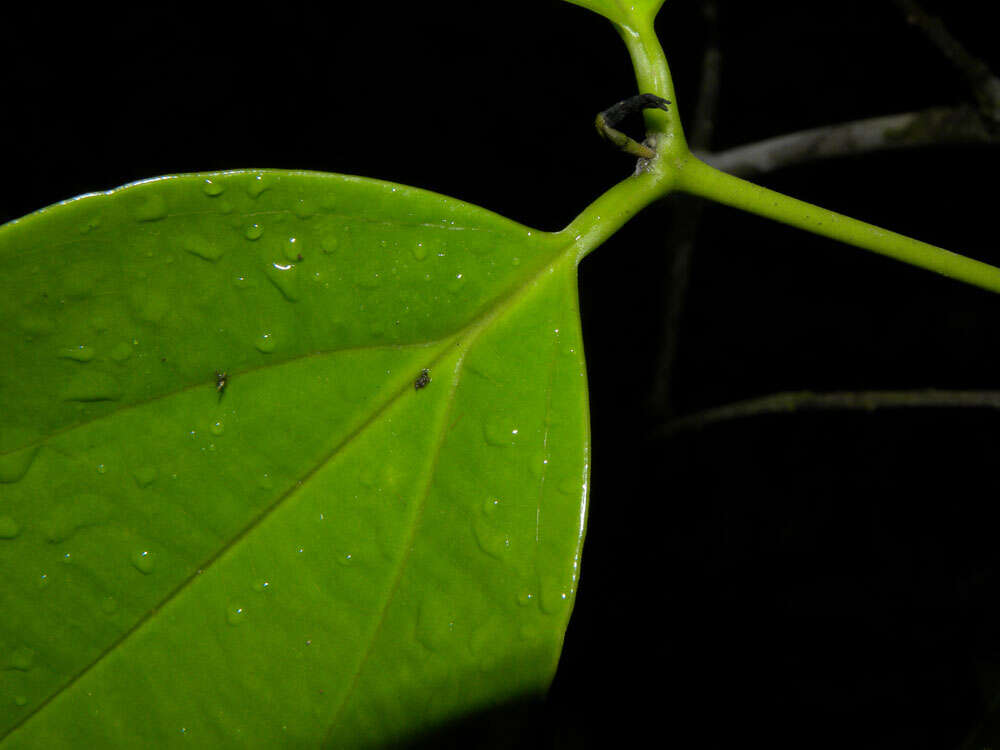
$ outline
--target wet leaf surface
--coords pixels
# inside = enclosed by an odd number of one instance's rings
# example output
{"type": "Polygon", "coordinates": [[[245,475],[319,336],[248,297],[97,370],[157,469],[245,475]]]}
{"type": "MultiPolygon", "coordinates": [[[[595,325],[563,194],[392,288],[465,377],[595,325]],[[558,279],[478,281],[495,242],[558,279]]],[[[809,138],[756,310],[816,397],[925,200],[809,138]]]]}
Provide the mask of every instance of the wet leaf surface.
{"type": "Polygon", "coordinates": [[[553,676],[575,591],[585,518],[589,438],[574,259],[563,236],[534,231],[476,207],[412,188],[331,174],[254,171],[166,177],[59,204],[0,228],[0,415],[0,562],[5,584],[0,590],[0,725],[5,747],[162,745],[173,738],[218,746],[272,746],[322,741],[336,748],[394,740],[499,701],[543,691],[553,676]]]}

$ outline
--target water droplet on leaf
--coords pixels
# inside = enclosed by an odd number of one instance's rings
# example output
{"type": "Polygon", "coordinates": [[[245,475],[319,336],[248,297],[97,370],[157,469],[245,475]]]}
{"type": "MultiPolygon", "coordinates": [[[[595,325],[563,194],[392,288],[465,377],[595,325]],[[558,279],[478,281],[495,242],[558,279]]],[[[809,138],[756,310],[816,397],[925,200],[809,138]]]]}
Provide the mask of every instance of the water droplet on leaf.
{"type": "Polygon", "coordinates": [[[158,471],[152,466],[145,466],[137,469],[133,472],[134,479],[139,487],[144,488],[149,486],[155,479],[158,471]]]}
{"type": "Polygon", "coordinates": [[[301,252],[302,244],[298,242],[297,238],[293,237],[289,237],[283,248],[283,254],[288,261],[296,262],[302,260],[301,252]]]}
{"type": "Polygon", "coordinates": [[[47,317],[41,314],[33,312],[27,312],[19,318],[18,323],[24,332],[35,336],[46,335],[52,332],[55,327],[54,321],[47,317]]]}
{"type": "Polygon", "coordinates": [[[255,343],[255,347],[262,353],[272,353],[277,345],[271,332],[262,332],[255,343]]]}
{"type": "Polygon", "coordinates": [[[504,555],[510,550],[510,536],[502,531],[495,529],[482,518],[476,518],[473,522],[473,531],[479,547],[488,555],[496,559],[503,559],[504,555]]]}
{"type": "Polygon", "coordinates": [[[265,270],[268,278],[281,293],[286,300],[293,302],[299,300],[299,278],[298,267],[294,264],[283,264],[275,262],[268,265],[265,270]]]}
{"type": "Polygon", "coordinates": [[[312,217],[317,211],[307,199],[298,199],[293,207],[293,212],[296,217],[304,220],[312,217]]]}
{"type": "Polygon", "coordinates": [[[148,550],[141,550],[134,553],[131,558],[132,565],[140,572],[146,575],[152,573],[155,567],[155,558],[153,553],[148,550]]]}
{"type": "Polygon", "coordinates": [[[121,341],[113,347],[110,353],[111,359],[120,363],[126,361],[131,356],[132,348],[127,342],[121,341]]]}
{"type": "Polygon", "coordinates": [[[362,485],[368,487],[372,487],[377,484],[379,477],[379,468],[375,462],[365,462],[362,466],[359,473],[359,480],[362,485]]]}
{"type": "Polygon", "coordinates": [[[30,446],[30,447],[4,454],[0,454],[0,483],[11,483],[20,480],[27,472],[34,460],[40,446],[30,446]]]}
{"type": "Polygon", "coordinates": [[[556,614],[563,611],[569,602],[569,594],[562,586],[555,582],[551,581],[543,581],[540,592],[540,604],[541,610],[547,614],[556,614]]]}
{"type": "Polygon", "coordinates": [[[12,668],[21,671],[27,671],[31,669],[35,654],[33,650],[27,647],[19,647],[12,652],[10,663],[12,668]]]}
{"type": "Polygon", "coordinates": [[[220,195],[225,191],[225,186],[218,181],[206,178],[202,185],[202,190],[204,194],[210,197],[215,197],[220,195]]]}
{"type": "Polygon", "coordinates": [[[227,609],[226,615],[227,621],[230,625],[235,626],[240,625],[245,620],[246,614],[246,609],[240,604],[231,604],[227,609]]]}
{"type": "Polygon", "coordinates": [[[61,349],[58,356],[62,358],[71,359],[80,362],[89,362],[95,357],[95,351],[92,347],[85,345],[77,345],[79,346],[68,347],[61,349]]]}
{"type": "Polygon", "coordinates": [[[246,191],[249,196],[254,199],[258,198],[263,192],[269,188],[269,180],[263,175],[258,174],[251,179],[246,191]]]}
{"type": "Polygon", "coordinates": [[[165,199],[159,195],[148,195],[145,199],[136,206],[135,215],[136,219],[141,222],[148,222],[160,220],[166,217],[167,213],[167,207],[165,199]]]}
{"type": "Polygon", "coordinates": [[[85,522],[78,510],[78,506],[75,501],[57,503],[51,508],[40,524],[40,529],[46,541],[52,544],[68,541],[85,522]]]}
{"type": "Polygon", "coordinates": [[[181,241],[182,247],[188,252],[204,260],[212,262],[218,261],[224,253],[224,249],[222,245],[218,243],[214,243],[204,238],[197,236],[188,236],[181,241]]]}
{"type": "Polygon", "coordinates": [[[239,275],[234,278],[233,283],[234,286],[239,289],[243,289],[252,288],[257,285],[249,279],[246,275],[239,275]]]}
{"type": "Polygon", "coordinates": [[[496,446],[512,446],[516,445],[519,431],[516,427],[511,426],[508,421],[498,418],[491,417],[484,426],[484,433],[487,443],[496,446]]]}
{"type": "Polygon", "coordinates": [[[96,372],[78,372],[67,385],[62,394],[62,399],[66,401],[92,402],[101,401],[116,401],[122,397],[122,387],[112,376],[102,373],[96,372]]]}
{"type": "Polygon", "coordinates": [[[417,639],[432,651],[438,651],[448,646],[451,641],[455,626],[455,620],[443,602],[436,595],[432,594],[422,602],[418,614],[416,632],[417,639]]]}
{"type": "Polygon", "coordinates": [[[20,534],[21,528],[19,524],[10,516],[0,516],[0,538],[5,540],[15,538],[20,534]]]}
{"type": "Polygon", "coordinates": [[[97,228],[100,224],[100,220],[96,217],[92,217],[83,223],[80,228],[80,234],[87,234],[91,232],[97,228]]]}
{"type": "Polygon", "coordinates": [[[583,484],[581,479],[576,477],[566,477],[558,483],[557,488],[560,492],[570,495],[578,495],[582,493],[583,484]]]}

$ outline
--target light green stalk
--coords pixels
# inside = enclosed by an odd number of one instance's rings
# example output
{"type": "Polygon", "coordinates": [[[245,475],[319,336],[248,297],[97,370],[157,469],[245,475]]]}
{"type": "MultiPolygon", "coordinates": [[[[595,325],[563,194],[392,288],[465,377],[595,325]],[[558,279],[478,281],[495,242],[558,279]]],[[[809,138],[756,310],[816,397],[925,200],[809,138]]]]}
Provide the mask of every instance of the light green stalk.
{"type": "Polygon", "coordinates": [[[667,62],[654,30],[653,20],[662,0],[639,0],[628,4],[619,0],[571,0],[601,13],[613,21],[631,55],[640,93],[653,93],[675,103],[669,112],[654,109],[645,111],[648,136],[658,156],[641,164],[638,174],[614,186],[581,213],[563,232],[575,245],[579,259],[594,249],[643,208],[677,189],[895,259],[991,291],[1000,292],[1000,270],[996,267],[766,189],[718,170],[694,157],[689,151],[677,111],[676,98],[667,62]]]}

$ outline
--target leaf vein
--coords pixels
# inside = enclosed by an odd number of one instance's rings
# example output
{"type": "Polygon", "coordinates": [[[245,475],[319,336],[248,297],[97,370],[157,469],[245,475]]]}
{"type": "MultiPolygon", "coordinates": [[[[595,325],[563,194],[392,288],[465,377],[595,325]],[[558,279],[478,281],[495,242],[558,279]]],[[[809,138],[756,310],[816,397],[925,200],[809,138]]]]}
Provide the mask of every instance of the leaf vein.
{"type": "Polygon", "coordinates": [[[464,359],[468,349],[466,345],[456,364],[444,416],[439,433],[436,437],[433,455],[430,463],[426,481],[420,497],[419,505],[394,578],[385,602],[379,613],[379,619],[363,652],[349,684],[339,705],[335,710],[328,730],[322,743],[326,745],[330,735],[334,730],[341,714],[353,693],[383,626],[388,611],[398,590],[413,548],[417,530],[421,524],[423,514],[437,470],[442,449],[448,432],[448,426],[462,373],[464,359]]]}
{"type": "MultiPolygon", "coordinates": [[[[181,595],[195,580],[277,511],[300,487],[338,455],[373,424],[394,404],[404,395],[412,391],[408,382],[389,398],[339,443],[322,459],[285,492],[256,516],[241,530],[202,563],[155,606],[89,663],[18,722],[11,727],[7,734],[0,736],[1,741],[43,710],[53,701],[82,679],[107,656],[118,648],[162,610],[181,595]]],[[[426,366],[431,367],[449,352],[446,346],[443,351],[439,353],[428,362],[426,366]]]]}

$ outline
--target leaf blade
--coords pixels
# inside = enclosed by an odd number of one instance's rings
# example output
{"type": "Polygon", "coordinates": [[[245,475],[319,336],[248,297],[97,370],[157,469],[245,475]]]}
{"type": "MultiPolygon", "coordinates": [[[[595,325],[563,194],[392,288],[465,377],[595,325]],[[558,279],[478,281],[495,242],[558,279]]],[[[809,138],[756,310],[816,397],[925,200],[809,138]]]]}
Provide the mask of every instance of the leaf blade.
{"type": "Polygon", "coordinates": [[[587,8],[615,23],[630,28],[637,20],[650,25],[665,1],[666,0],[642,0],[626,2],[622,0],[565,0],[567,2],[587,8]]]}
{"type": "MultiPolygon", "coordinates": [[[[364,735],[364,701],[389,689],[358,671],[362,691],[331,709],[355,655],[373,621],[373,602],[387,605],[403,532],[419,533],[412,491],[394,513],[371,503],[392,488],[421,486],[419,460],[427,460],[426,433],[444,435],[445,374],[487,343],[520,367],[490,376],[493,382],[527,382],[534,397],[495,402],[500,415],[533,404],[547,386],[530,378],[538,363],[517,353],[540,334],[530,322],[494,339],[539,290],[556,289],[558,339],[572,342],[567,397],[576,416],[561,451],[575,460],[577,497],[562,501],[548,550],[557,571],[555,618],[535,606],[540,590],[522,608],[511,594],[476,615],[486,624],[505,608],[538,614],[546,624],[544,670],[522,667],[534,690],[551,678],[575,584],[586,494],[586,405],[573,265],[557,236],[538,233],[476,208],[410,188],[316,173],[238,172],[180,177],[124,188],[97,199],[104,213],[82,200],[40,212],[0,230],[0,260],[8,262],[7,291],[27,290],[11,319],[56,320],[58,325],[22,325],[6,342],[26,384],[2,390],[9,406],[22,405],[4,426],[3,446],[13,458],[44,444],[21,479],[0,486],[0,499],[26,530],[0,550],[21,582],[14,594],[45,626],[20,619],[2,630],[4,643],[45,653],[46,667],[10,676],[3,688],[34,697],[7,715],[10,743],[83,741],[116,744],[197,732],[218,742],[279,741],[277,714],[311,738],[329,732],[341,743],[364,735]],[[118,231],[118,267],[88,288],[55,263],[44,298],[14,239],[48,234],[47,245],[75,249],[72,267],[100,268],[101,226],[118,231]],[[334,613],[321,631],[349,633],[350,644],[317,656],[308,633],[288,625],[299,616],[295,597],[277,597],[277,580],[294,581],[290,588],[325,612],[331,586],[364,616],[353,624],[334,613]],[[232,654],[273,653],[277,642],[315,666],[324,683],[277,698],[282,680],[253,659],[232,654]],[[304,531],[328,513],[350,535],[314,538],[320,580],[308,578],[306,543],[286,551],[292,558],[278,565],[273,550],[319,533],[304,531]],[[72,617],[61,634],[46,617],[56,600],[82,614],[89,648],[66,648],[78,623],[72,617]],[[254,665],[238,684],[252,687],[264,724],[250,728],[249,697],[220,690],[226,671],[254,665]],[[104,707],[144,704],[142,723],[85,718],[95,693],[104,707]],[[252,623],[250,601],[264,593],[277,601],[278,624],[252,623]],[[288,282],[279,266],[306,266],[312,257],[320,277],[312,286],[288,282]],[[130,325],[150,346],[122,357],[120,325],[130,325]],[[100,394],[101,377],[75,385],[82,372],[103,374],[121,387],[105,400],[80,400],[100,394]],[[89,359],[55,357],[90,329],[89,359]],[[244,644],[223,660],[194,646],[226,640],[244,644]],[[362,540],[380,538],[359,556],[379,560],[368,576],[353,576],[362,540]],[[391,476],[371,476],[371,466],[392,445],[391,476]],[[73,496],[30,512],[27,507],[38,494],[73,496]],[[258,560],[273,560],[275,584],[255,572],[258,560]],[[458,233],[462,241],[427,248],[442,232],[458,233]],[[353,237],[349,255],[343,242],[322,242],[337,230],[353,237]],[[411,383],[426,366],[433,381],[419,392],[411,383]],[[39,565],[59,574],[37,591],[39,565]],[[122,278],[140,278],[140,295],[122,290],[122,278]],[[215,297],[204,293],[228,276],[235,282],[215,297]],[[211,372],[226,370],[226,390],[219,395],[211,372]],[[53,369],[61,398],[53,399],[45,368],[53,369]],[[36,550],[36,559],[18,562],[17,545],[36,550]],[[342,495],[355,501],[324,510],[320,505],[342,495]],[[331,710],[350,731],[324,725],[331,710]],[[154,510],[141,506],[147,494],[157,494],[154,510]],[[278,343],[252,334],[267,327],[278,343]],[[155,522],[165,507],[171,513],[160,529],[155,522]],[[37,433],[39,404],[49,405],[37,433]],[[229,697],[221,709],[212,694],[229,697]],[[37,671],[37,685],[21,679],[37,671]]],[[[433,549],[461,535],[466,559],[480,555],[502,565],[504,531],[461,515],[427,539],[433,549]]],[[[397,617],[412,629],[407,642],[431,654],[438,614],[421,615],[414,598],[428,587],[409,581],[397,617]]],[[[441,718],[487,698],[456,693],[439,707],[441,718]]],[[[461,415],[478,430],[478,447],[491,451],[488,417],[461,415]]],[[[403,710],[383,739],[413,730],[416,717],[403,710]]],[[[495,626],[505,653],[522,653],[510,628],[495,626]]],[[[472,665],[452,655],[451,667],[467,676],[472,665]]],[[[468,578],[452,597],[477,589],[468,578]]],[[[373,650],[377,661],[393,650],[384,644],[373,650]]]]}

